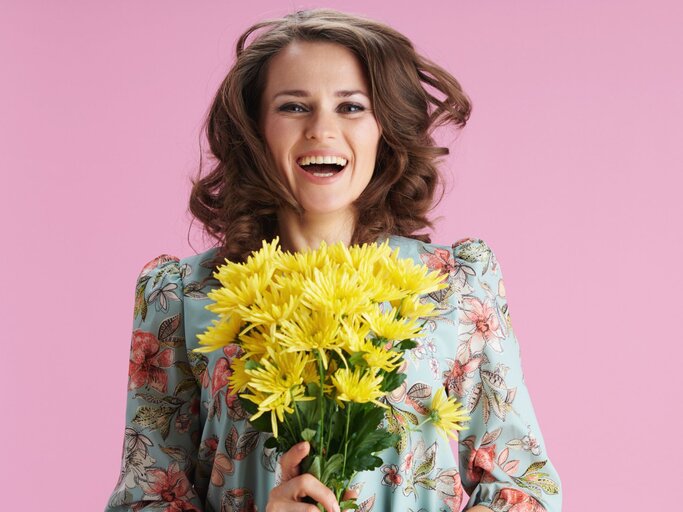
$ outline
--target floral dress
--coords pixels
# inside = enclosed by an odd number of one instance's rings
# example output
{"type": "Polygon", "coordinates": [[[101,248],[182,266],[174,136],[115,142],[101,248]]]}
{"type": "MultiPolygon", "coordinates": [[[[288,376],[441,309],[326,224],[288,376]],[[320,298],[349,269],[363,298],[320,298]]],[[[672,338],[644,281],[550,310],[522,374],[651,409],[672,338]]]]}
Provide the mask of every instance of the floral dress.
{"type": "MultiPolygon", "coordinates": [[[[359,473],[355,479],[360,512],[459,512],[467,492],[470,506],[481,504],[497,512],[561,511],[561,490],[558,475],[549,459],[523,377],[517,340],[512,329],[500,267],[490,247],[481,239],[462,239],[449,247],[391,235],[389,245],[399,249],[399,255],[448,274],[448,287],[426,297],[435,303],[440,315],[429,318],[417,347],[407,352],[406,379],[403,385],[383,399],[390,409],[385,426],[400,437],[397,445],[380,453],[385,464],[373,471],[359,473]],[[438,385],[466,406],[472,419],[452,444],[440,437],[429,422],[419,428],[438,385]]],[[[279,464],[275,452],[263,446],[268,435],[253,429],[237,397],[227,392],[235,345],[206,354],[192,352],[198,345],[197,338],[217,316],[204,307],[211,302],[206,293],[219,286],[209,262],[215,254],[216,248],[182,259],[162,254],[144,266],[137,280],[130,357],[126,422],[120,475],[106,508],[107,512],[127,510],[233,512],[264,511],[270,490],[278,483],[279,464]]]]}

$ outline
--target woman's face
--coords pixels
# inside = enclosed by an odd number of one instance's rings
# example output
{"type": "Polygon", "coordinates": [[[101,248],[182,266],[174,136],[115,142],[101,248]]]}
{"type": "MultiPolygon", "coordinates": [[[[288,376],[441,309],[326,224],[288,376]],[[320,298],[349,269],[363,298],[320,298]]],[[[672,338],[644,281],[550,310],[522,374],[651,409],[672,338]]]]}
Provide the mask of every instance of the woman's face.
{"type": "Polygon", "coordinates": [[[381,130],[372,110],[369,87],[361,63],[348,49],[335,43],[294,41],[274,56],[268,65],[265,89],[261,101],[260,127],[277,166],[276,171],[284,175],[295,197],[308,214],[350,213],[353,201],[358,198],[369,182],[374,169],[381,130]],[[317,163],[309,157],[327,157],[327,163],[317,163]]]}

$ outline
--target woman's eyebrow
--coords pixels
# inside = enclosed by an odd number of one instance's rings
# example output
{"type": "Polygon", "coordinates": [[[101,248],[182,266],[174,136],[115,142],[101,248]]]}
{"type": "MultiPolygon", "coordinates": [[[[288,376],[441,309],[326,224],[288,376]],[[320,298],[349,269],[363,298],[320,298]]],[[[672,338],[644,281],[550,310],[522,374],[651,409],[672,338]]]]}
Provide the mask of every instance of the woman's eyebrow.
{"type": "MultiPolygon", "coordinates": [[[[277,93],[273,96],[273,100],[280,96],[308,97],[312,94],[308,91],[297,89],[295,90],[287,90],[281,91],[277,93]]],[[[335,97],[348,97],[353,95],[358,94],[365,96],[369,98],[365,92],[361,90],[340,90],[335,92],[335,97]]]]}

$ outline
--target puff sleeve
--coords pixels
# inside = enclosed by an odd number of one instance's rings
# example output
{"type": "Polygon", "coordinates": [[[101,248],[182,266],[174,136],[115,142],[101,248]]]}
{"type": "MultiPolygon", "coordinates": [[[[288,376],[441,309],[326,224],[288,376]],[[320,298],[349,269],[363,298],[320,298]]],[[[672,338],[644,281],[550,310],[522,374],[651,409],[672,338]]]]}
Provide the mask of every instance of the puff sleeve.
{"type": "Polygon", "coordinates": [[[202,503],[193,486],[194,471],[196,466],[199,432],[199,389],[189,366],[184,336],[182,271],[177,258],[163,254],[145,265],[137,279],[129,366],[125,429],[120,476],[104,512],[125,511],[202,511],[202,503]]]}
{"type": "Polygon", "coordinates": [[[468,508],[478,504],[486,506],[497,512],[559,512],[561,508],[561,492],[559,476],[549,459],[523,376],[518,342],[512,329],[501,269],[491,248],[481,239],[464,239],[452,245],[456,276],[460,289],[458,296],[458,318],[459,322],[457,352],[451,371],[446,382],[448,393],[462,401],[472,417],[467,429],[460,433],[459,451],[462,485],[470,497],[468,508]]]}

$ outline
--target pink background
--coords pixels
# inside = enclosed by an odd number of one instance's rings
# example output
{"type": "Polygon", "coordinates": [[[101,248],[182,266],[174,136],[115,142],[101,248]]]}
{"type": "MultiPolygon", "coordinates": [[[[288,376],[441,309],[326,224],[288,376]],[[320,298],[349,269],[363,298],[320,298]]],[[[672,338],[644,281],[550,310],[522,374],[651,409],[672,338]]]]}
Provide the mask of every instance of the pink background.
{"type": "Polygon", "coordinates": [[[455,144],[451,133],[441,134],[453,151],[443,170],[449,177],[449,194],[436,212],[444,217],[434,239],[445,244],[466,236],[481,237],[493,247],[505,276],[513,323],[522,347],[525,373],[550,455],[562,476],[565,510],[672,510],[678,500],[674,482],[681,476],[680,422],[681,293],[683,256],[681,190],[683,117],[682,8],[674,1],[489,2],[433,1],[409,2],[330,1],[323,4],[287,1],[211,2],[3,1],[0,17],[0,221],[2,225],[2,407],[2,510],[101,511],[119,475],[135,278],[145,262],[164,252],[182,256],[206,249],[195,226],[187,242],[189,177],[198,165],[200,126],[214,91],[230,65],[237,36],[253,22],[306,6],[327,6],[367,15],[388,23],[411,37],[419,50],[454,73],[474,101],[472,120],[455,144]]]}

